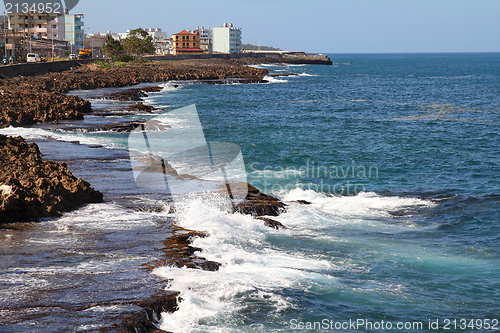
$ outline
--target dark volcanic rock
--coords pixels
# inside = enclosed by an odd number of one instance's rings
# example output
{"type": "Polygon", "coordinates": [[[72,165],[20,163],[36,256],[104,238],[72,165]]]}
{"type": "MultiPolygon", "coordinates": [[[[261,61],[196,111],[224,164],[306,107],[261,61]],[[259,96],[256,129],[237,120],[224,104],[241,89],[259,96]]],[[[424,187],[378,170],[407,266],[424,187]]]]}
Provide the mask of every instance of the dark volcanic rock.
{"type": "Polygon", "coordinates": [[[8,125],[19,126],[42,122],[50,122],[69,119],[70,120],[83,119],[83,114],[91,112],[91,103],[76,96],[68,96],[64,94],[55,92],[33,92],[20,89],[13,89],[11,86],[8,91],[0,90],[1,99],[0,110],[0,126],[4,126],[8,125]]]}
{"type": "Polygon", "coordinates": [[[151,112],[155,110],[156,109],[152,106],[143,104],[144,103],[140,103],[126,107],[129,108],[127,109],[134,110],[147,112],[151,112]]]}
{"type": "Polygon", "coordinates": [[[122,123],[118,124],[108,125],[101,129],[117,132],[130,132],[134,130],[142,124],[145,122],[128,122],[126,123],[122,123]]]}
{"type": "Polygon", "coordinates": [[[148,87],[142,88],[143,91],[147,93],[148,92],[158,92],[162,91],[163,88],[160,86],[155,86],[151,87],[148,87]]]}
{"type": "Polygon", "coordinates": [[[151,298],[146,300],[138,301],[136,304],[141,307],[144,311],[138,311],[127,316],[123,320],[123,324],[113,327],[119,331],[132,332],[158,333],[167,331],[158,329],[155,325],[160,322],[162,313],[167,312],[171,313],[178,310],[178,297],[180,293],[175,291],[165,291],[163,290],[151,298]]]}
{"type": "Polygon", "coordinates": [[[245,199],[245,201],[237,205],[235,211],[242,214],[246,214],[254,216],[277,216],[286,211],[286,205],[276,198],[261,192],[251,184],[248,184],[248,193],[245,199]]]}
{"type": "MultiPolygon", "coordinates": [[[[2,80],[0,88],[0,126],[12,125],[17,126],[50,121],[82,119],[84,113],[91,112],[91,106],[89,102],[75,96],[65,95],[71,90],[134,86],[140,83],[157,82],[163,82],[173,80],[222,80],[232,78],[238,78],[243,82],[260,82],[269,71],[245,66],[232,60],[212,59],[202,59],[148,63],[133,63],[123,67],[113,67],[100,69],[95,65],[88,65],[72,70],[60,73],[51,73],[30,77],[18,77],[2,80]]],[[[148,92],[161,91],[161,86],[131,89],[113,94],[108,98],[132,101],[140,101],[148,92]]]]}
{"type": "Polygon", "coordinates": [[[0,135],[0,223],[15,222],[30,220],[42,217],[57,216],[85,203],[96,202],[101,202],[103,198],[102,194],[90,187],[90,184],[73,176],[64,163],[57,163],[43,160],[37,145],[33,143],[27,144],[25,140],[20,137],[16,138],[0,135]]]}
{"type": "Polygon", "coordinates": [[[271,228],[278,229],[284,229],[286,228],[283,224],[278,221],[269,218],[259,217],[257,219],[264,221],[264,224],[269,227],[271,228]]]}
{"type": "Polygon", "coordinates": [[[205,258],[194,255],[195,252],[201,252],[202,249],[190,246],[192,239],[198,237],[207,237],[206,233],[197,231],[189,230],[173,225],[171,227],[172,235],[164,241],[165,247],[161,249],[166,255],[166,259],[159,260],[155,263],[146,265],[148,268],[152,269],[163,266],[174,266],[180,268],[184,267],[209,271],[216,271],[220,269],[221,264],[213,261],[210,261],[205,258]]]}
{"type": "Polygon", "coordinates": [[[135,89],[129,89],[113,93],[109,95],[105,96],[105,97],[113,100],[128,101],[141,101],[143,97],[148,97],[148,95],[141,89],[133,88],[135,89]]]}

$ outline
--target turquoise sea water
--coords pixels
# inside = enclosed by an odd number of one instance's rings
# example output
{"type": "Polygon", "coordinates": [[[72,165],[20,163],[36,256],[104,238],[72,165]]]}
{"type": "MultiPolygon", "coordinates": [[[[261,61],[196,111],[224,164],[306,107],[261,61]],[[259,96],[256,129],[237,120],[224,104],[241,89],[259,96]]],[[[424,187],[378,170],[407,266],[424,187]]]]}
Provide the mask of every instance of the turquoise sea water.
{"type": "MultiPolygon", "coordinates": [[[[428,320],[440,320],[440,331],[445,331],[445,320],[498,319],[500,307],[500,94],[500,54],[436,54],[432,55],[331,55],[335,66],[265,66],[270,69],[303,75],[275,78],[271,84],[210,86],[204,85],[186,85],[176,91],[153,97],[154,102],[174,107],[189,104],[197,104],[208,141],[234,142],[241,146],[247,165],[249,181],[262,189],[290,200],[303,199],[313,202],[312,208],[294,207],[279,219],[291,230],[266,234],[254,251],[263,255],[268,251],[284,262],[262,263],[269,266],[269,274],[278,280],[276,288],[264,288],[272,301],[251,288],[233,296],[238,310],[213,322],[214,327],[225,327],[230,331],[286,331],[326,319],[338,322],[361,319],[373,322],[423,322],[423,331],[430,331],[428,320]],[[292,277],[283,278],[279,269],[293,269],[292,277]],[[273,302],[284,301],[283,309],[273,302]],[[300,259],[306,261],[298,264],[292,261],[300,259]]],[[[461,331],[486,331],[479,320],[461,331]]],[[[364,326],[360,331],[394,332],[398,329],[379,329],[364,326]]],[[[238,249],[240,240],[231,245],[238,249]]],[[[209,330],[205,325],[199,331],[209,330]]]]}
{"type": "MultiPolygon", "coordinates": [[[[203,257],[223,263],[220,272],[163,267],[153,273],[172,280],[168,288],[181,291],[182,300],[178,313],[163,315],[161,328],[175,332],[352,332],[500,332],[500,102],[500,54],[438,54],[344,55],[332,54],[333,66],[300,65],[294,66],[265,65],[275,73],[293,73],[299,75],[269,78],[269,84],[208,85],[182,82],[166,83],[163,92],[151,94],[145,102],[164,109],[160,114],[192,104],[196,104],[207,141],[236,143],[241,147],[250,183],[288,203],[288,212],[276,218],[288,228],[274,231],[249,216],[226,214],[209,201],[188,200],[179,206],[175,218],[182,227],[210,232],[211,237],[196,240],[194,245],[203,248],[203,257]],[[295,200],[308,200],[312,205],[298,205],[295,200]]],[[[42,137],[127,149],[127,133],[79,132],[34,128],[13,131],[36,139],[42,137]]],[[[98,207],[74,213],[83,221],[101,221],[98,207]]],[[[120,215],[120,224],[147,218],[144,214],[132,211],[120,215]]],[[[106,210],[122,209],[120,199],[106,210]]],[[[97,174],[106,179],[106,167],[97,174]]],[[[120,116],[121,120],[138,116],[120,116]]]]}

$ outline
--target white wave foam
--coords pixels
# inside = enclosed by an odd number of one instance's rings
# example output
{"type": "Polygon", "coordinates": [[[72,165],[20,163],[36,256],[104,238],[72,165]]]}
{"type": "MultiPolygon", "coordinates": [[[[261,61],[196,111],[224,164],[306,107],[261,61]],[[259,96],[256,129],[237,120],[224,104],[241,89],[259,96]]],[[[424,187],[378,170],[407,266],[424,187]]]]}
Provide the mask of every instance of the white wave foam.
{"type": "Polygon", "coordinates": [[[90,98],[87,100],[91,102],[91,103],[110,104],[129,104],[125,101],[123,101],[115,100],[103,97],[93,97],[95,98],[90,98]]]}
{"type": "Polygon", "coordinates": [[[162,93],[171,91],[175,91],[183,88],[184,86],[181,84],[177,82],[170,82],[172,81],[164,83],[163,83],[159,85],[163,89],[158,93],[162,93]]]}
{"type": "Polygon", "coordinates": [[[277,314],[294,306],[292,301],[278,292],[284,288],[296,288],[302,280],[328,280],[330,284],[336,281],[333,277],[321,273],[324,268],[331,271],[337,269],[330,262],[319,259],[312,259],[300,253],[289,253],[270,247],[266,239],[268,235],[277,232],[263,225],[262,221],[256,220],[249,216],[225,213],[217,209],[214,204],[205,201],[195,200],[177,208],[179,212],[178,224],[186,228],[207,231],[211,237],[195,240],[192,245],[203,249],[203,257],[223,264],[218,272],[208,272],[199,270],[164,267],[156,269],[154,273],[160,276],[173,279],[169,289],[182,291],[180,296],[183,300],[180,304],[179,311],[171,314],[164,313],[161,328],[167,330],[178,332],[201,332],[218,330],[222,332],[230,331],[229,327],[238,321],[239,312],[244,311],[249,301],[263,302],[270,307],[270,311],[277,314]]]}
{"type": "MultiPolygon", "coordinates": [[[[414,230],[414,226],[385,226],[377,220],[385,220],[389,215],[388,211],[407,208],[432,207],[434,202],[415,198],[385,197],[372,193],[361,193],[354,197],[334,197],[308,190],[296,189],[282,194],[283,199],[288,201],[305,200],[312,202],[309,206],[290,203],[288,211],[275,219],[286,225],[288,229],[278,231],[264,226],[262,221],[238,214],[228,214],[217,209],[215,204],[198,199],[176,206],[178,213],[178,224],[184,228],[206,231],[211,235],[206,238],[194,240],[193,246],[204,249],[201,256],[223,264],[218,272],[209,272],[184,268],[163,267],[155,270],[154,274],[173,280],[167,288],[181,291],[182,301],[177,312],[162,315],[161,329],[178,332],[204,332],[209,331],[232,332],[240,326],[247,309],[257,302],[276,318],[286,316],[289,310],[296,309],[296,300],[285,295],[282,290],[304,290],[305,286],[323,289],[339,288],[363,295],[369,290],[376,293],[395,292],[392,285],[377,284],[364,288],[352,288],[343,284],[334,276],[340,271],[359,271],[359,263],[343,258],[328,257],[320,253],[302,251],[302,246],[312,246],[308,241],[334,245],[359,244],[359,240],[346,235],[346,230],[366,230],[385,231],[414,230]],[[336,233],[342,231],[343,235],[336,233]]],[[[368,246],[374,251],[384,251],[386,244],[374,242],[368,246]]],[[[404,244],[390,244],[405,254],[404,244]]]]}
{"type": "Polygon", "coordinates": [[[247,65],[244,66],[255,68],[260,69],[266,68],[262,65],[256,64],[249,64],[247,65]]]}
{"type": "Polygon", "coordinates": [[[274,83],[288,83],[288,80],[280,79],[275,78],[275,77],[270,76],[266,76],[263,79],[263,80],[267,80],[269,84],[274,83]]]}
{"type": "Polygon", "coordinates": [[[298,74],[298,76],[305,77],[316,77],[319,75],[309,74],[304,72],[300,74],[298,74]]]}
{"type": "Polygon", "coordinates": [[[155,217],[165,216],[168,209],[158,213],[154,212],[133,212],[118,205],[111,203],[100,203],[87,205],[75,211],[65,214],[61,217],[50,222],[58,226],[53,232],[64,232],[69,228],[78,228],[84,230],[124,230],[135,229],[144,226],[153,226],[154,222],[151,220],[155,217]]]}
{"type": "Polygon", "coordinates": [[[77,141],[82,144],[93,145],[101,145],[108,148],[127,148],[118,140],[113,140],[113,134],[119,134],[105,131],[99,131],[83,133],[84,132],[62,131],[64,130],[51,131],[38,128],[13,127],[11,126],[6,128],[0,129],[0,134],[12,136],[21,136],[28,141],[47,140],[54,140],[68,142],[73,142],[77,141]],[[101,135],[103,133],[109,133],[110,135],[105,137],[101,135]]]}
{"type": "MultiPolygon", "coordinates": [[[[305,190],[297,188],[287,192],[282,192],[278,195],[285,201],[291,201],[304,200],[312,203],[312,206],[301,207],[300,210],[292,208],[290,210],[291,214],[299,214],[306,218],[309,215],[318,215],[322,218],[313,220],[320,225],[349,225],[357,228],[368,229],[374,231],[387,231],[391,232],[406,231],[416,228],[422,228],[409,221],[405,221],[395,224],[386,224],[395,216],[390,213],[399,212],[404,212],[406,217],[410,218],[419,209],[437,206],[433,201],[416,198],[409,198],[393,196],[382,196],[372,192],[362,192],[355,196],[332,196],[310,190],[305,190]]],[[[300,219],[291,218],[291,222],[295,221],[299,223],[300,219]]]]}

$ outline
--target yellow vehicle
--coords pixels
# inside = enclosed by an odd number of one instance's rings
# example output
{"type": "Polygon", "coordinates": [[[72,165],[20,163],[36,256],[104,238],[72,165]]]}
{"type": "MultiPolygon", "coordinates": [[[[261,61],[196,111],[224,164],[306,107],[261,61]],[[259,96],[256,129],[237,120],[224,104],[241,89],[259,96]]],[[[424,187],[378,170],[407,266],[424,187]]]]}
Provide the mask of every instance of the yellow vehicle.
{"type": "Polygon", "coordinates": [[[80,49],[79,54],[79,58],[82,59],[92,58],[92,50],[90,49],[80,49]]]}

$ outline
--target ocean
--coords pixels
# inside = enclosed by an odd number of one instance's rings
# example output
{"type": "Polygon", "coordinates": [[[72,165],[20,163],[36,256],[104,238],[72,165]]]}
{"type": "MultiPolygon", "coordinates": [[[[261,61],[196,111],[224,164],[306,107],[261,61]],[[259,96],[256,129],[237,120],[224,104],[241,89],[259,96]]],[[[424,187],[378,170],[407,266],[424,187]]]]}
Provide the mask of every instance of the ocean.
{"type": "MultiPolygon", "coordinates": [[[[161,92],[151,93],[144,103],[160,108],[152,115],[87,116],[85,121],[0,130],[1,134],[20,135],[39,144],[47,159],[68,160],[69,169],[105,193],[106,203],[90,205],[56,219],[49,219],[27,230],[39,238],[27,237],[17,232],[2,229],[0,236],[20,247],[35,246],[33,253],[54,243],[67,255],[44,262],[39,254],[34,262],[25,262],[20,253],[2,267],[2,284],[14,284],[21,294],[25,288],[43,288],[42,277],[31,274],[42,266],[53,275],[70,278],[77,271],[93,272],[119,269],[152,259],[138,249],[126,254],[115,249],[106,253],[106,244],[116,231],[141,234],[140,239],[168,237],[166,230],[155,227],[156,221],[169,218],[185,228],[209,232],[209,237],[195,240],[193,246],[203,248],[202,256],[222,264],[218,272],[161,266],[149,274],[169,280],[168,289],[181,291],[179,312],[162,314],[160,328],[174,332],[460,332],[500,332],[500,54],[330,54],[334,66],[302,65],[258,65],[284,77],[268,76],[269,83],[210,85],[193,82],[167,82],[161,92]],[[249,183],[289,204],[287,211],[275,219],[285,225],[287,229],[273,230],[250,216],[226,213],[210,198],[190,197],[188,192],[178,204],[175,213],[141,210],[136,207],[166,205],[163,194],[135,186],[128,158],[128,133],[80,130],[84,127],[163,115],[189,105],[196,105],[207,142],[232,142],[241,148],[249,183]],[[91,242],[102,242],[103,253],[87,254],[64,250],[65,246],[73,247],[88,229],[103,229],[106,237],[91,242]],[[297,204],[298,199],[308,201],[310,205],[297,204]],[[56,232],[57,238],[45,237],[56,232]]],[[[97,110],[124,105],[100,99],[91,100],[97,110]]],[[[75,330],[92,330],[92,324],[84,323],[75,330]]],[[[90,96],[96,92],[80,91],[77,95],[90,96]]],[[[9,255],[6,245],[0,255],[9,255]]]]}

